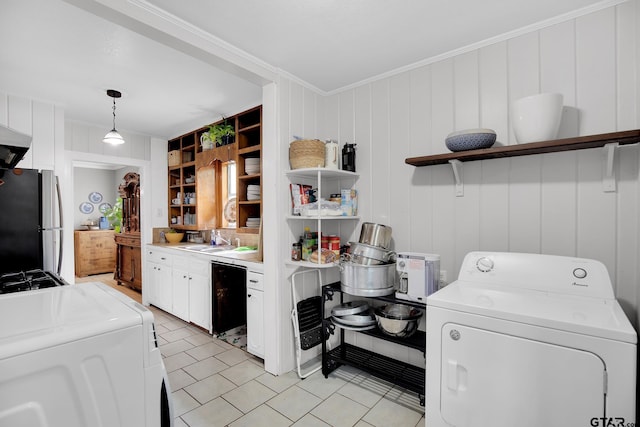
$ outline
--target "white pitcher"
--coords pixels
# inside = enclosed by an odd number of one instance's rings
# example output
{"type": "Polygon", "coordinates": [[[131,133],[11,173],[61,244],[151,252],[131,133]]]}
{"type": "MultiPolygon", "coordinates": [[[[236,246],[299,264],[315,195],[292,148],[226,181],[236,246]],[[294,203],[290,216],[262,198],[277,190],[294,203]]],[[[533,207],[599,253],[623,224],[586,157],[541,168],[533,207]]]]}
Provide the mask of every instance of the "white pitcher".
{"type": "Polygon", "coordinates": [[[325,143],[325,168],[329,169],[333,169],[335,170],[339,169],[339,162],[340,156],[339,149],[339,145],[336,141],[328,140],[325,143]]]}

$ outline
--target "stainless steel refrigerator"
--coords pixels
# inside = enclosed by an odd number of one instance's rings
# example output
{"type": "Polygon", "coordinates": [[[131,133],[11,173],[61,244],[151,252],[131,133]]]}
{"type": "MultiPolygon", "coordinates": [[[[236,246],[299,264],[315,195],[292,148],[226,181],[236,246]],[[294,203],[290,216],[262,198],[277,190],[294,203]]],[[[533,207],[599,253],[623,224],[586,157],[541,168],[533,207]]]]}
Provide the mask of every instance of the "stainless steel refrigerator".
{"type": "Polygon", "coordinates": [[[62,218],[60,190],[58,180],[53,171],[26,169],[0,169],[0,274],[40,269],[60,275],[62,260],[62,218]]]}

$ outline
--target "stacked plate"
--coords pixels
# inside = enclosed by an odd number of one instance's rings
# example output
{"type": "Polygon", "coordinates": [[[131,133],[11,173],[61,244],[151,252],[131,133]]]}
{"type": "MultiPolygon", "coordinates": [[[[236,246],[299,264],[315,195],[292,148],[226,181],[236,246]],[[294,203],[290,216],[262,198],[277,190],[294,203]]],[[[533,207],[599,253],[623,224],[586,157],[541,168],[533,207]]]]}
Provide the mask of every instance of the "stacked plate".
{"type": "Polygon", "coordinates": [[[256,174],[260,173],[260,158],[246,158],[245,161],[245,172],[249,175],[256,174]]]}
{"type": "Polygon", "coordinates": [[[332,316],[331,317],[333,324],[340,328],[349,330],[362,331],[376,328],[376,319],[366,301],[351,301],[339,305],[333,308],[331,312],[332,316]]]}
{"type": "Polygon", "coordinates": [[[250,201],[255,200],[259,200],[260,198],[260,185],[248,185],[247,188],[247,200],[250,201]]]}
{"type": "Polygon", "coordinates": [[[248,217],[246,221],[246,227],[251,228],[259,228],[260,224],[260,217],[248,217]]]}

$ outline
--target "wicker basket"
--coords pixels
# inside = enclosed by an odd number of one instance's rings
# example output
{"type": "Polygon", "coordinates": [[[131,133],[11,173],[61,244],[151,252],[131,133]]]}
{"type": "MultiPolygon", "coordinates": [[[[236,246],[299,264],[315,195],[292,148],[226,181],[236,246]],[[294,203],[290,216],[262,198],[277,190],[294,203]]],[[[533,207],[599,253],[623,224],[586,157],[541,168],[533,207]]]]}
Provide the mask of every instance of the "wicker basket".
{"type": "Polygon", "coordinates": [[[323,167],[325,166],[325,144],[319,140],[297,140],[290,143],[289,153],[289,157],[291,169],[323,167]]]}
{"type": "Polygon", "coordinates": [[[168,152],[168,166],[176,166],[180,164],[181,162],[180,154],[180,150],[173,150],[168,152]]]}

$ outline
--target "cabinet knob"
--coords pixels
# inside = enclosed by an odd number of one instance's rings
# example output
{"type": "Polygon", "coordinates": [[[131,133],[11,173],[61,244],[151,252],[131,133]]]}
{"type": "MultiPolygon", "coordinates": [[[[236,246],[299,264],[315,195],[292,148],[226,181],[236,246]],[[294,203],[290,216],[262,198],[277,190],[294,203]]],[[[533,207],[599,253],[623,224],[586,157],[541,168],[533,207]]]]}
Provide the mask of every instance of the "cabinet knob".
{"type": "Polygon", "coordinates": [[[250,294],[248,294],[247,297],[249,298],[253,295],[250,294]]]}

